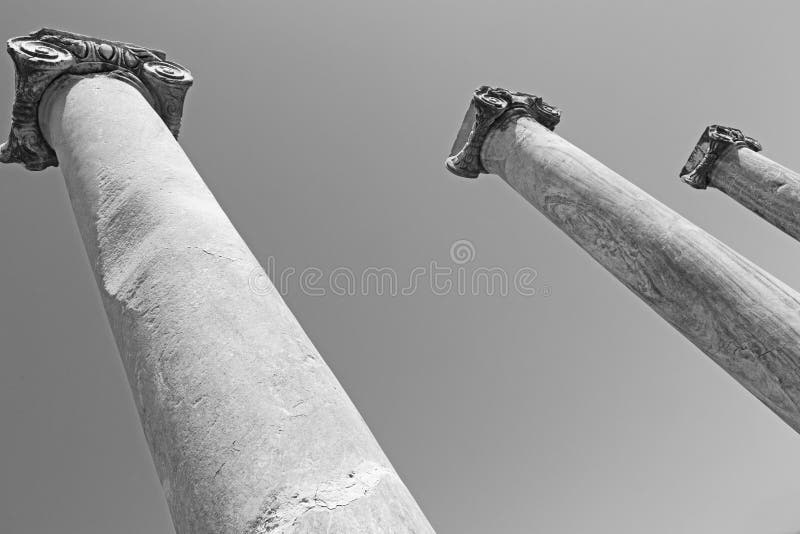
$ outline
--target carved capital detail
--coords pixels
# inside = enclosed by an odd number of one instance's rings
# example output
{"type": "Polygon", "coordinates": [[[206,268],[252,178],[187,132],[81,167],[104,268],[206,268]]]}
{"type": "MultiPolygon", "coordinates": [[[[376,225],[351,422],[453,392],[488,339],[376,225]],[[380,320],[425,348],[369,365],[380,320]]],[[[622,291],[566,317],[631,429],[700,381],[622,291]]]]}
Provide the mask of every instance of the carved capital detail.
{"type": "Polygon", "coordinates": [[[724,152],[731,147],[740,148],[748,148],[756,152],[763,150],[761,144],[753,138],[744,135],[739,129],[717,125],[711,125],[704,131],[685,165],[680,172],[681,179],[690,186],[697,189],[707,189],[709,182],[709,175],[715,163],[724,152]]]}
{"type": "Polygon", "coordinates": [[[461,177],[475,178],[486,171],[480,160],[480,154],[483,143],[491,128],[509,117],[519,115],[529,116],[552,131],[560,120],[561,111],[545,103],[542,98],[534,95],[481,85],[474,93],[470,106],[455,142],[450,156],[446,161],[446,167],[453,173],[461,177]]]}
{"type": "Polygon", "coordinates": [[[99,39],[52,29],[43,29],[26,36],[8,40],[7,49],[16,67],[16,89],[9,140],[0,147],[0,163],[20,163],[30,170],[39,170],[58,165],[56,154],[43,137],[38,118],[38,109],[43,94],[54,80],[65,73],[79,75],[105,73],[121,79],[139,89],[173,134],[178,137],[186,94],[193,81],[191,73],[179,64],[167,61],[165,53],[131,44],[99,39]]]}

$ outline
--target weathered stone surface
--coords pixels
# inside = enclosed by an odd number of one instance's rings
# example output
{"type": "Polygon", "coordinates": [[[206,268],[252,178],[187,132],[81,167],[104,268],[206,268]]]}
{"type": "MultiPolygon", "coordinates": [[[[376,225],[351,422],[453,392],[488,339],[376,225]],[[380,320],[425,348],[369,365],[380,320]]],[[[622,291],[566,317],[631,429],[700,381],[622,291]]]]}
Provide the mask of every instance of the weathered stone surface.
{"type": "Polygon", "coordinates": [[[455,174],[464,177],[475,178],[481,173],[486,171],[480,160],[480,150],[487,135],[500,117],[506,118],[518,114],[529,115],[552,131],[560,120],[561,112],[543,101],[541,97],[525,93],[513,92],[500,88],[481,86],[476,90],[464,121],[454,143],[450,156],[446,161],[446,167],[455,174]]]}
{"type": "MultiPolygon", "coordinates": [[[[721,128],[712,125],[704,133],[681,172],[682,179],[696,188],[698,184],[718,189],[778,228],[796,239],[800,240],[800,174],[793,171],[757,153],[761,148],[759,144],[745,143],[721,143],[712,151],[709,130],[721,128]],[[712,158],[706,155],[710,152],[717,152],[712,158]]],[[[738,138],[744,137],[741,133],[738,138]]]]}
{"type": "Polygon", "coordinates": [[[755,152],[762,151],[762,145],[752,137],[745,136],[739,129],[717,125],[711,125],[705,129],[689,158],[680,173],[681,179],[690,186],[697,189],[706,189],[709,184],[709,174],[716,165],[718,159],[731,150],[742,148],[748,148],[755,152]]]}
{"type": "Polygon", "coordinates": [[[178,534],[434,532],[342,388],[213,197],[163,121],[136,87],[106,74],[66,75],[59,77],[46,91],[39,109],[40,130],[60,161],[74,211],[178,534]],[[261,277],[257,292],[252,289],[253,274],[261,277]]]}
{"type": "Polygon", "coordinates": [[[174,135],[178,136],[186,93],[194,80],[189,71],[176,63],[167,61],[164,52],[126,43],[105,40],[52,29],[42,29],[27,36],[10,39],[6,47],[16,66],[16,87],[11,130],[8,141],[0,147],[0,163],[22,163],[28,170],[39,170],[59,164],[56,154],[43,138],[37,115],[39,103],[45,91],[56,78],[68,73],[77,74],[108,73],[136,87],[160,115],[174,135]]]}
{"type": "MultiPolygon", "coordinates": [[[[481,146],[480,161],[486,172],[497,174],[646,303],[798,432],[800,431],[800,295],[780,281],[536,121],[531,114],[515,113],[497,118],[481,146]]],[[[748,158],[759,157],[746,149],[738,152],[748,158]]]]}

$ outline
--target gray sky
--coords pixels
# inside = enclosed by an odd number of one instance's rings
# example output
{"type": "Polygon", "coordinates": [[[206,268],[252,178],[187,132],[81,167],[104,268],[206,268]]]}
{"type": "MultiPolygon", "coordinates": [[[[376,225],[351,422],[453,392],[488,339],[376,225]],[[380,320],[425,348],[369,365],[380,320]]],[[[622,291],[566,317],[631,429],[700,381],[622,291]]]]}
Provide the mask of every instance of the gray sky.
{"type": "MultiPolygon", "coordinates": [[[[402,477],[439,533],[534,532],[787,534],[800,531],[800,437],[637,299],[495,176],[464,181],[442,167],[474,87],[486,83],[538,94],[564,111],[557,132],[791,285],[800,289],[800,245],[717,192],[690,190],[676,176],[703,128],[711,122],[737,126],[763,143],[765,155],[791,168],[800,169],[796,118],[800,116],[797,21],[800,9],[791,2],[375,2],[256,2],[4,0],[0,21],[3,40],[47,26],[160,48],[193,71],[197,83],[188,96],[181,143],[262,264],[275,257],[276,269],[393,267],[402,277],[432,261],[451,266],[450,246],[468,239],[477,254],[468,267],[535,268],[537,295],[437,295],[424,286],[411,295],[311,296],[289,283],[287,301],[361,412],[402,477]]],[[[58,169],[33,174],[17,166],[2,166],[0,181],[0,533],[31,534],[172,533],[171,524],[58,169]]],[[[9,59],[0,72],[0,114],[9,124],[14,72],[9,59]]]]}

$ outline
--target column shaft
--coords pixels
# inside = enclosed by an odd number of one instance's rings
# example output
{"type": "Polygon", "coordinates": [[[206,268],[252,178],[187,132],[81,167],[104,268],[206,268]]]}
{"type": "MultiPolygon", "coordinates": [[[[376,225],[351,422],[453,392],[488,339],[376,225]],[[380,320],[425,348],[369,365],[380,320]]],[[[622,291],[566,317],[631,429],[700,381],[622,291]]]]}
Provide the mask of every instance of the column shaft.
{"type": "MultiPolygon", "coordinates": [[[[484,123],[502,108],[494,94],[513,102],[526,96],[481,87],[475,99],[481,107],[467,147],[448,161],[448,166],[467,177],[480,171],[497,174],[640,298],[796,430],[800,430],[800,296],[795,291],[530,117],[531,113],[519,114],[518,109],[499,118],[489,130],[484,123]],[[484,135],[478,163],[471,148],[484,135]]],[[[544,108],[543,117],[553,117],[552,111],[544,108]]]]}
{"type": "Polygon", "coordinates": [[[49,88],[40,106],[39,121],[46,140],[58,156],[77,220],[178,534],[297,532],[432,532],[431,528],[347,396],[159,116],[135,87],[106,75],[81,76],[65,75],[49,88]],[[258,291],[253,290],[254,275],[258,277],[258,291]]]}

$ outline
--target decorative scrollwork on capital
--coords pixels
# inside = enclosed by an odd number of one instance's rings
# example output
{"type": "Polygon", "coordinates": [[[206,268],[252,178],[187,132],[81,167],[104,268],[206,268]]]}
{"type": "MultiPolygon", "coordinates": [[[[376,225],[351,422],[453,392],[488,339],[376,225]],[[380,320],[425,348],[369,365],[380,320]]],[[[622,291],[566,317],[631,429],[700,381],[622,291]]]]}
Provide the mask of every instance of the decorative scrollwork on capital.
{"type": "Polygon", "coordinates": [[[717,125],[712,125],[706,128],[684,167],[680,170],[680,176],[683,181],[692,187],[698,189],[706,189],[709,184],[709,176],[715,163],[728,148],[748,148],[756,152],[761,151],[762,147],[760,143],[752,137],[746,136],[739,129],[717,125]]]}
{"type": "Polygon", "coordinates": [[[47,88],[60,76],[66,74],[82,75],[103,73],[119,78],[136,87],[160,116],[173,134],[178,137],[186,94],[193,81],[191,73],[179,64],[167,61],[164,52],[131,44],[94,38],[53,29],[43,29],[26,36],[8,40],[7,49],[16,67],[16,87],[11,129],[7,142],[0,146],[0,163],[20,163],[30,170],[39,170],[58,165],[56,154],[43,137],[38,118],[38,110],[41,99],[47,88]]]}
{"type": "Polygon", "coordinates": [[[459,176],[473,178],[486,171],[480,160],[480,154],[483,143],[493,126],[514,115],[529,116],[552,131],[560,121],[561,111],[545,103],[541,97],[525,93],[509,91],[505,89],[481,86],[474,93],[470,106],[446,164],[447,169],[459,176]]]}

